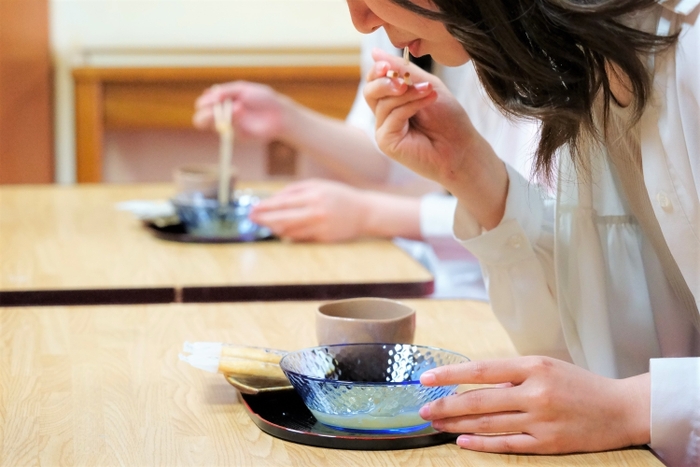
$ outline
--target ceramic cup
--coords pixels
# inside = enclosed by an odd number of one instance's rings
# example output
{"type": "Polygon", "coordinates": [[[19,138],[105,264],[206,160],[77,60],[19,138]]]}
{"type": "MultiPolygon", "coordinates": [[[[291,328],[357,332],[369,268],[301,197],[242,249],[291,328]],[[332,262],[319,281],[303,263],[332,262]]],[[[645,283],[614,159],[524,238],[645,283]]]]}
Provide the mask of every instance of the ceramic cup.
{"type": "MultiPolygon", "coordinates": [[[[174,171],[174,178],[176,189],[178,194],[182,193],[187,194],[200,193],[206,198],[217,198],[218,194],[219,176],[219,167],[214,164],[196,164],[177,167],[174,171]]],[[[232,193],[235,188],[235,183],[237,176],[237,171],[235,167],[231,167],[230,171],[231,177],[230,185],[232,193]]]]}
{"type": "Polygon", "coordinates": [[[316,313],[316,334],[319,345],[326,345],[350,343],[413,343],[416,319],[415,310],[398,301],[380,298],[356,298],[330,302],[320,306],[316,313]]]}

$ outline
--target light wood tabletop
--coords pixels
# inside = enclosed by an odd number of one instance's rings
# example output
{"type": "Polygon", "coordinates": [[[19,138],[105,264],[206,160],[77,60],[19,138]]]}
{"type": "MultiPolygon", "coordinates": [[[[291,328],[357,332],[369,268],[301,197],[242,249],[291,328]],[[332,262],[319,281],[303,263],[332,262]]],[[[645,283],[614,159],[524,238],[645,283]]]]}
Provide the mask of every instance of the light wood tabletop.
{"type": "MultiPolygon", "coordinates": [[[[314,313],[319,302],[279,302],[271,303],[185,304],[114,306],[0,308],[0,466],[39,465],[84,466],[308,466],[312,465],[379,466],[491,466],[504,465],[571,466],[663,466],[647,448],[637,448],[598,453],[557,456],[525,456],[484,454],[459,449],[454,443],[418,449],[389,451],[339,450],[307,446],[280,440],[261,431],[250,418],[233,388],[219,375],[197,370],[177,359],[184,341],[218,341],[291,350],[315,345],[314,313]]],[[[436,346],[463,353],[473,359],[514,356],[515,350],[487,304],[465,301],[405,300],[417,310],[416,343],[436,346]]]]}
{"type": "MultiPolygon", "coordinates": [[[[116,203],[129,200],[166,200],[174,194],[172,185],[80,185],[76,186],[0,186],[0,305],[57,305],[117,303],[149,303],[302,299],[323,299],[366,295],[402,297],[418,297],[430,294],[433,288],[433,278],[427,270],[389,240],[371,239],[338,244],[290,243],[275,241],[229,244],[203,244],[171,242],[157,238],[131,213],[116,210],[116,203]]],[[[253,188],[270,186],[262,184],[247,184],[253,188]]]]}

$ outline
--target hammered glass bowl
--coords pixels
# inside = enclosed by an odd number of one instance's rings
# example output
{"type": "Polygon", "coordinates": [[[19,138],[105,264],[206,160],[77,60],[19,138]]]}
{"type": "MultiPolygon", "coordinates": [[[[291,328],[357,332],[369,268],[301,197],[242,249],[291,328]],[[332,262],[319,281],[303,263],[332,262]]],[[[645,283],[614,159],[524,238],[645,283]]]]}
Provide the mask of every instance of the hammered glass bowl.
{"type": "Polygon", "coordinates": [[[285,374],[306,405],[320,423],[340,430],[373,433],[407,433],[427,428],[430,424],[419,416],[418,411],[424,404],[455,393],[456,385],[450,386],[427,387],[420,384],[419,377],[426,371],[443,365],[463,363],[469,361],[467,357],[450,351],[424,346],[405,344],[338,344],[311,348],[289,353],[282,358],[280,365],[285,374]]]}
{"type": "Polygon", "coordinates": [[[208,198],[195,191],[194,193],[178,193],[171,201],[180,220],[189,234],[201,237],[234,238],[242,238],[269,235],[269,231],[252,222],[248,216],[253,205],[257,203],[258,198],[250,195],[240,195],[235,197],[228,206],[221,206],[217,199],[208,198]]]}

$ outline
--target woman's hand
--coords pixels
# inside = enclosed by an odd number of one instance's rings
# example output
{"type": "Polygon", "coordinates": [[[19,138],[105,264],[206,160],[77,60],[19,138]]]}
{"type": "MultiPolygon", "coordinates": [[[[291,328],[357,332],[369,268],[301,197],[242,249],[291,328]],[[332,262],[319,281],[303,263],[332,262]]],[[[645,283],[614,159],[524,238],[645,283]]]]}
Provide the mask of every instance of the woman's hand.
{"type": "Polygon", "coordinates": [[[271,197],[264,200],[254,207],[250,215],[252,221],[269,228],[277,237],[300,241],[336,242],[354,239],[364,234],[365,221],[369,207],[362,191],[341,183],[321,180],[307,180],[291,184],[271,197]]]}
{"type": "Polygon", "coordinates": [[[472,140],[479,137],[465,112],[439,79],[411,64],[407,65],[399,58],[376,49],[372,52],[376,63],[368,75],[364,92],[366,100],[376,116],[376,137],[378,145],[386,154],[427,178],[440,181],[446,178],[446,173],[455,172],[466,156],[465,149],[473,144],[472,140]],[[399,76],[410,71],[413,86],[409,86],[400,78],[388,78],[387,73],[391,70],[397,71],[399,76]]]}
{"type": "Polygon", "coordinates": [[[421,201],[419,197],[398,195],[376,191],[359,189],[337,182],[313,179],[291,184],[270,198],[266,199],[253,208],[250,217],[254,222],[267,226],[279,237],[297,241],[339,242],[365,237],[391,238],[398,236],[411,239],[421,239],[420,219],[421,201]]]}
{"type": "Polygon", "coordinates": [[[459,446],[470,450],[505,453],[531,453],[544,454],[601,451],[648,443],[650,439],[650,380],[648,374],[620,380],[602,377],[569,363],[545,357],[523,357],[514,359],[479,361],[442,367],[423,373],[421,383],[428,386],[459,384],[487,384],[496,386],[468,391],[441,399],[423,407],[419,412],[422,417],[433,422],[433,427],[441,431],[463,433],[456,442],[459,446]]]}
{"type": "Polygon", "coordinates": [[[214,129],[214,117],[213,106],[228,99],[233,102],[232,121],[237,134],[244,137],[263,139],[276,139],[284,134],[294,105],[290,99],[278,93],[268,86],[244,81],[236,81],[211,87],[198,98],[195,104],[195,113],[193,117],[193,122],[196,127],[202,129],[214,129]]]}
{"type": "Polygon", "coordinates": [[[384,153],[416,172],[439,183],[458,198],[476,218],[482,226],[488,229],[495,227],[503,216],[508,185],[508,177],[503,163],[484,139],[474,128],[464,110],[439,79],[412,65],[405,65],[401,59],[376,49],[372,52],[376,63],[368,75],[365,96],[376,117],[377,124],[376,135],[377,143],[384,153]],[[387,78],[388,70],[397,70],[401,77],[405,71],[410,72],[414,86],[408,86],[399,78],[387,78]]]}

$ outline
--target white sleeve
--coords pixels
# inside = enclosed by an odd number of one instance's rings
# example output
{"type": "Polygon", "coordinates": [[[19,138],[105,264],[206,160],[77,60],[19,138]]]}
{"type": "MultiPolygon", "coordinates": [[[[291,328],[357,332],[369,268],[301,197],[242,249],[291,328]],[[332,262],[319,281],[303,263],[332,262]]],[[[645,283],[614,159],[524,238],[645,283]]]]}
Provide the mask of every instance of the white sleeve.
{"type": "MultiPolygon", "coordinates": [[[[650,446],[666,465],[673,467],[700,467],[700,357],[689,358],[662,358],[650,360],[651,394],[651,441],[650,446]]],[[[688,154],[694,155],[698,153],[698,105],[700,94],[700,87],[697,77],[700,58],[698,51],[699,40],[698,29],[700,25],[697,20],[700,0],[669,0],[661,2],[663,6],[679,15],[689,15],[677,46],[676,59],[679,86],[683,89],[683,94],[672,97],[678,101],[677,105],[682,116],[681,122],[686,130],[684,136],[688,154]]],[[[696,186],[698,182],[698,157],[691,157],[690,163],[696,186]]]]}
{"type": "Polygon", "coordinates": [[[696,467],[700,465],[700,358],[668,358],[650,359],[651,387],[651,442],[650,446],[669,467],[696,467]]]}
{"type": "Polygon", "coordinates": [[[420,212],[420,222],[421,236],[425,239],[433,237],[452,237],[454,214],[457,203],[457,199],[449,195],[434,193],[423,195],[421,199],[420,212]]]}
{"type": "Polygon", "coordinates": [[[509,177],[509,191],[507,196],[505,216],[496,228],[486,232],[467,211],[458,204],[454,221],[454,234],[464,247],[476,256],[480,261],[494,313],[509,334],[517,350],[524,355],[531,354],[545,355],[571,361],[564,340],[555,296],[556,292],[553,251],[554,200],[546,196],[539,186],[530,183],[512,167],[507,166],[509,177]]]}

